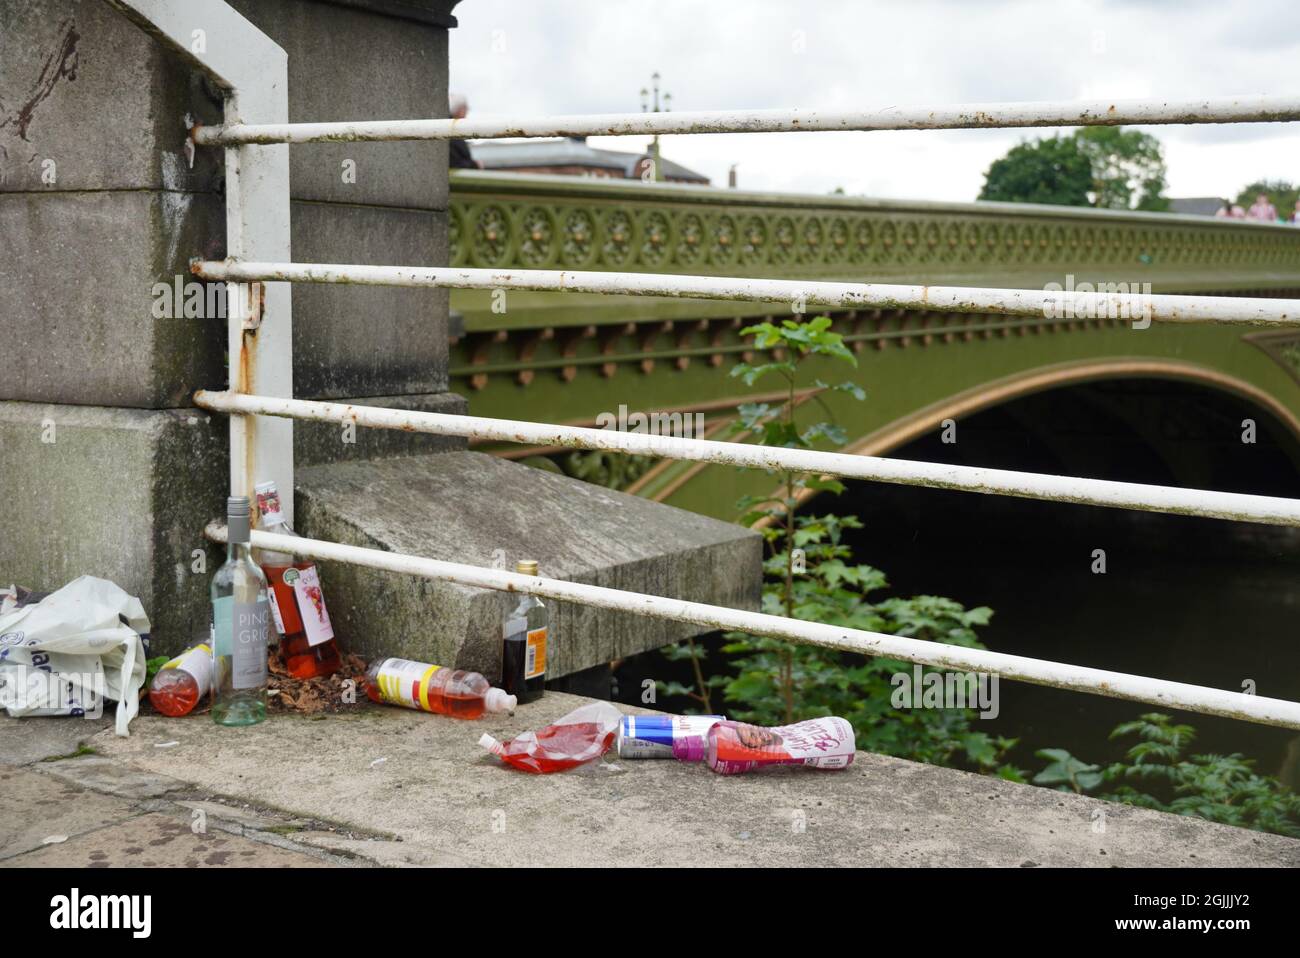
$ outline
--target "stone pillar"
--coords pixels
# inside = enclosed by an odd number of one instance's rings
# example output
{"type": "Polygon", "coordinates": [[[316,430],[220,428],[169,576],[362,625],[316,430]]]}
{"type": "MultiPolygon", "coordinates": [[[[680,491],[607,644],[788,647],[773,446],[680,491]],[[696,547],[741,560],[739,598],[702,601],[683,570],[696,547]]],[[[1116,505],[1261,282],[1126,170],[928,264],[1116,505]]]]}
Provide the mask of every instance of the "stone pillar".
{"type": "MultiPolygon", "coordinates": [[[[50,590],[83,573],[109,578],[142,599],[152,621],[157,650],[176,650],[207,622],[207,581],[221,554],[202,540],[202,525],[221,514],[228,474],[227,421],[192,407],[194,390],[226,386],[225,317],[189,315],[161,289],[187,290],[189,257],[224,257],[223,151],[200,148],[192,168],[184,160],[187,115],[207,124],[221,121],[221,96],[204,77],[101,0],[21,0],[0,5],[0,312],[6,341],[0,365],[0,579],[50,590]]],[[[232,5],[289,52],[291,120],[445,116],[451,0],[245,0],[232,5]]],[[[438,265],[446,262],[447,167],[445,143],[306,145],[292,149],[293,255],[296,260],[438,265]]],[[[295,290],[295,395],[460,412],[464,401],[447,393],[447,301],[445,292],[305,286],[295,290]]],[[[359,432],[351,445],[334,426],[298,423],[294,434],[297,462],[306,464],[458,448],[457,442],[390,432],[359,432]]]]}

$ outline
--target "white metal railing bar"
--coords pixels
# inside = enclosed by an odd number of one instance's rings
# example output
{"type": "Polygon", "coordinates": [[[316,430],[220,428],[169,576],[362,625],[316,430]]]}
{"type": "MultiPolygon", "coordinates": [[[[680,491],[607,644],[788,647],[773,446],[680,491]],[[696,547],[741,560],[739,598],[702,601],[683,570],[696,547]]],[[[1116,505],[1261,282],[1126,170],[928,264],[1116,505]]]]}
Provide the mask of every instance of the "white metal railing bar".
{"type": "Polygon", "coordinates": [[[544,446],[593,449],[774,470],[782,470],[934,488],[1288,526],[1300,526],[1300,500],[953,465],[617,431],[601,429],[252,395],[232,392],[199,391],[193,401],[202,408],[239,415],[254,415],[349,423],[372,427],[544,446]]]}
{"type": "MultiPolygon", "coordinates": [[[[508,289],[693,298],[738,301],[800,303],[807,307],[858,308],[899,308],[968,313],[987,313],[1072,319],[1119,318],[1141,324],[1147,321],[1252,325],[1300,325],[1300,301],[1284,299],[1191,296],[1104,291],[1092,292],[878,284],[622,272],[386,266],[195,260],[191,272],[207,281],[257,281],[480,289],[508,289]]],[[[1110,285],[1127,289],[1128,283],[1110,285]]]]}
{"type": "MultiPolygon", "coordinates": [[[[1002,678],[1300,730],[1300,703],[978,649],[971,649],[894,635],[852,629],[699,603],[408,555],[321,540],[252,531],[251,546],[292,553],[324,561],[336,561],[500,591],[524,592],[586,605],[704,626],[712,629],[741,631],[873,656],[883,656],[955,671],[993,673],[1002,678]]],[[[225,525],[213,521],[204,532],[213,541],[226,542],[225,525]]]]}
{"type": "Polygon", "coordinates": [[[512,116],[451,119],[379,120],[337,122],[240,124],[194,128],[192,135],[197,144],[210,145],[488,138],[783,132],[1006,128],[1073,126],[1152,125],[1287,121],[1300,119],[1300,97],[1255,95],[1194,100],[1161,100],[1151,99],[1023,102],[900,107],[894,106],[865,110],[831,111],[787,109],[702,111],[667,113],[623,113],[520,117],[512,116]]]}

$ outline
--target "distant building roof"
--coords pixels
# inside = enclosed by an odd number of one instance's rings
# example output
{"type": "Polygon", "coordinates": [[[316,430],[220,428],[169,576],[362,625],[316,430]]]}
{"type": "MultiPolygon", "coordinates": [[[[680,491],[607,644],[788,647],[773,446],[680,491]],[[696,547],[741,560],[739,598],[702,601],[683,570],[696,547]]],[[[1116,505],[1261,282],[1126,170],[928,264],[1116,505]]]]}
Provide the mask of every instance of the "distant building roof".
{"type": "Polygon", "coordinates": [[[1169,198],[1169,212],[1183,214],[1213,216],[1224,206],[1226,199],[1218,197],[1187,197],[1185,198],[1169,198]]]}
{"type": "MultiPolygon", "coordinates": [[[[637,167],[649,154],[599,149],[589,146],[583,138],[572,137],[556,139],[539,139],[516,143],[492,141],[478,141],[470,143],[473,158],[482,163],[484,169],[496,169],[503,170],[583,167],[592,169],[609,170],[611,174],[626,178],[638,176],[637,167]]],[[[664,179],[706,184],[710,182],[708,178],[666,158],[661,157],[664,179]]]]}

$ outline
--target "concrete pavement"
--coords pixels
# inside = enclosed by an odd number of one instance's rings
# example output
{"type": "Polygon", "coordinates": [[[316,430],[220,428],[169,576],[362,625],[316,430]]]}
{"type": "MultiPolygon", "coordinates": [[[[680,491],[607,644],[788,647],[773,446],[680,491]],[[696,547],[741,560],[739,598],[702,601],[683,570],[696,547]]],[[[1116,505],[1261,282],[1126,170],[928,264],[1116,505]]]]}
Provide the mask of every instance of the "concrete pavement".
{"type": "Polygon", "coordinates": [[[283,717],[249,729],[217,728],[206,715],[181,720],[140,716],[125,739],[91,723],[70,719],[0,720],[0,758],[5,790],[27,794],[17,836],[0,834],[0,866],[49,863],[163,864],[536,865],[653,866],[657,865],[1108,866],[1300,866],[1299,841],[860,752],[847,772],[780,769],[730,778],[671,761],[605,760],[562,775],[531,776],[503,767],[476,744],[483,731],[502,739],[552,721],[586,700],[552,692],[514,714],[467,722],[364,703],[338,716],[283,717]],[[38,843],[54,832],[69,836],[53,848],[38,843]],[[83,742],[94,754],[75,754],[83,742]],[[202,819],[206,833],[190,831],[202,819]]]}

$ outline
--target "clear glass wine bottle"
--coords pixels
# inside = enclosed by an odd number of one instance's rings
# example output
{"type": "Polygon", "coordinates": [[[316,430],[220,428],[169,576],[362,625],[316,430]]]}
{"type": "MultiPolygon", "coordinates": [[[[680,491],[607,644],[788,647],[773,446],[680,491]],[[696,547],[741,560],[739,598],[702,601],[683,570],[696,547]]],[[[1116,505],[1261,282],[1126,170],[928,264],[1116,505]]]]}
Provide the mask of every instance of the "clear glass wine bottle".
{"type": "Polygon", "coordinates": [[[211,587],[213,610],[213,717],[217,724],[239,726],[255,724],[264,720],[267,712],[267,652],[269,608],[265,575],[252,559],[250,545],[250,500],[246,497],[229,497],[227,506],[228,558],[213,576],[211,587]]]}

